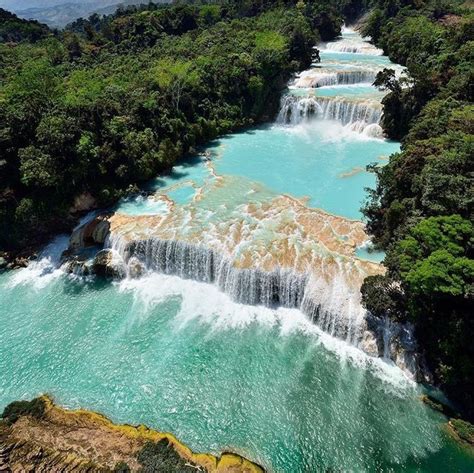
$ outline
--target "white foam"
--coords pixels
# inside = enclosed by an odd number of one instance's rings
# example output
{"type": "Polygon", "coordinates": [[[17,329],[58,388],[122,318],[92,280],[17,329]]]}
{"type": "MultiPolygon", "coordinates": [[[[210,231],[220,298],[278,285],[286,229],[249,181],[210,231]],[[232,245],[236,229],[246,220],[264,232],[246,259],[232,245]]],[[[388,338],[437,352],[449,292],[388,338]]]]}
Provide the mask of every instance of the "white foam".
{"type": "Polygon", "coordinates": [[[412,388],[416,385],[406,374],[392,363],[382,359],[369,356],[351,344],[333,337],[324,332],[315,325],[299,310],[283,308],[273,309],[261,306],[252,306],[237,303],[213,285],[156,273],[150,273],[139,279],[128,279],[116,284],[119,290],[133,292],[134,299],[132,323],[140,323],[140,320],[148,317],[155,306],[175,300],[179,300],[179,308],[173,320],[174,330],[179,331],[195,323],[206,324],[210,329],[210,333],[217,331],[231,331],[247,329],[255,324],[268,329],[278,329],[279,336],[284,337],[300,334],[307,336],[310,342],[323,347],[336,355],[342,364],[349,363],[362,369],[366,369],[389,385],[387,389],[396,391],[401,388],[412,388]]]}
{"type": "MultiPolygon", "coordinates": [[[[312,136],[316,133],[320,134],[320,138],[322,142],[333,143],[337,143],[347,141],[371,141],[384,139],[380,133],[369,133],[361,132],[351,124],[343,126],[339,121],[333,120],[323,120],[313,119],[315,120],[300,123],[296,125],[290,126],[277,124],[273,125],[283,128],[288,133],[297,135],[304,139],[312,140],[312,136]]],[[[375,126],[380,128],[379,124],[375,126]]]]}
{"type": "Polygon", "coordinates": [[[38,290],[43,288],[51,282],[64,274],[60,268],[60,261],[62,253],[68,248],[69,242],[69,235],[59,235],[40,252],[37,260],[32,262],[25,268],[14,271],[12,276],[7,283],[8,287],[12,287],[29,284],[34,288],[38,290]]]}

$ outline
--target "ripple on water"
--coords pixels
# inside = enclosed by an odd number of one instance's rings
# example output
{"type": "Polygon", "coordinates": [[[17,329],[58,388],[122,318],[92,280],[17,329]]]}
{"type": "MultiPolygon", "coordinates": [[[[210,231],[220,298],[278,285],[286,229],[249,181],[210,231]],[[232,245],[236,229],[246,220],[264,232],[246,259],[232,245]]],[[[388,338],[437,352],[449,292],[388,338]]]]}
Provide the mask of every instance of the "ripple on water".
{"type": "MultiPolygon", "coordinates": [[[[443,417],[427,409],[418,399],[421,389],[406,378],[398,368],[366,356],[354,348],[321,332],[298,310],[242,306],[210,285],[157,274],[113,284],[67,277],[57,270],[57,259],[65,246],[66,238],[58,240],[29,268],[0,276],[0,407],[17,398],[29,398],[42,392],[52,392],[59,402],[71,407],[85,407],[101,411],[120,422],[143,423],[172,432],[196,451],[235,450],[275,471],[292,473],[334,470],[355,471],[473,471],[474,459],[458,448],[439,428],[443,417]]],[[[152,198],[121,203],[124,213],[155,215],[162,211],[157,195],[170,193],[177,204],[186,204],[214,185],[215,174],[239,178],[239,186],[223,187],[212,197],[222,216],[232,214],[236,202],[283,194],[308,198],[308,204],[348,218],[360,218],[359,207],[366,187],[374,184],[370,176],[363,172],[343,180],[339,175],[399,149],[398,144],[362,136],[335,123],[317,123],[293,128],[269,127],[227,137],[215,143],[214,170],[204,165],[200,156],[178,165],[172,173],[151,183],[149,191],[158,193],[152,198]]],[[[386,64],[386,57],[357,54],[359,63],[386,64]]],[[[321,58],[347,60],[350,54],[325,50],[321,58]]],[[[357,85],[337,90],[372,93],[373,88],[357,85]]],[[[211,222],[215,213],[202,200],[204,213],[211,222]]],[[[350,43],[361,42],[352,32],[346,32],[350,43]]]]}

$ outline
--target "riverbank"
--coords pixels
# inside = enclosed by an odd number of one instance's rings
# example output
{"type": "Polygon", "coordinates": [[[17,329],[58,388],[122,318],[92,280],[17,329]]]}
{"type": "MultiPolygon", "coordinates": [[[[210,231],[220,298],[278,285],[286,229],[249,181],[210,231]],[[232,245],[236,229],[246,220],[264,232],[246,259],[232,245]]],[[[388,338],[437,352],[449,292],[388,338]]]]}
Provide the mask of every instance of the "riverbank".
{"type": "MultiPolygon", "coordinates": [[[[130,11],[124,16],[112,16],[96,27],[93,39],[74,32],[74,51],[69,51],[68,39],[61,36],[48,40],[64,53],[54,56],[44,43],[21,43],[6,47],[0,43],[0,54],[4,55],[1,95],[5,134],[0,143],[2,178],[0,182],[0,216],[4,224],[0,229],[0,248],[4,250],[23,249],[55,233],[80,201],[106,207],[173,165],[194,148],[218,136],[269,120],[278,112],[281,91],[293,73],[310,65],[314,46],[319,36],[316,28],[312,27],[312,12],[303,13],[296,9],[281,9],[271,4],[266,8],[244,14],[217,7],[207,21],[203,20],[204,7],[143,8],[140,12],[130,11]],[[124,17],[131,29],[119,35],[109,35],[111,24],[119,26],[124,17]],[[25,95],[35,101],[31,110],[23,107],[25,95]],[[169,26],[156,29],[155,25],[166,25],[171,15],[174,19],[169,26]],[[23,57],[36,57],[36,62],[19,61],[23,57]],[[219,37],[217,44],[208,39],[219,37]],[[46,87],[44,77],[51,79],[46,87]]],[[[334,36],[339,32],[339,19],[334,18],[334,36]]]]}
{"type": "Polygon", "coordinates": [[[141,469],[166,468],[169,472],[195,471],[245,473],[260,473],[264,471],[261,467],[236,454],[224,453],[219,457],[209,454],[195,453],[171,434],[157,431],[143,425],[135,426],[115,424],[103,415],[85,410],[70,411],[55,405],[51,397],[43,396],[29,402],[23,401],[13,403],[6,407],[0,423],[0,470],[15,471],[141,471],[141,469]]]}

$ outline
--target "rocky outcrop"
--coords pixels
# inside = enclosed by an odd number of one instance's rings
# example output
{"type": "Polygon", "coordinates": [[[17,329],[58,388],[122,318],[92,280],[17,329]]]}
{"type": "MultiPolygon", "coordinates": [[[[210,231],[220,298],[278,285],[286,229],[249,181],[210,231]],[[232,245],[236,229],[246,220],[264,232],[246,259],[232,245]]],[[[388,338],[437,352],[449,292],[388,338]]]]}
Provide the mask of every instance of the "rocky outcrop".
{"type": "Polygon", "coordinates": [[[97,201],[89,192],[85,192],[75,197],[73,205],[68,211],[73,214],[79,212],[85,212],[97,208],[97,201]]]}
{"type": "Polygon", "coordinates": [[[123,279],[127,273],[127,268],[122,258],[116,251],[109,249],[103,249],[96,254],[92,264],[92,272],[97,275],[102,277],[116,279],[123,279]]]}
{"type": "Polygon", "coordinates": [[[110,229],[110,224],[106,215],[102,215],[95,218],[74,231],[71,236],[70,241],[70,250],[76,250],[96,245],[102,245],[104,244],[110,229]]]}
{"type": "Polygon", "coordinates": [[[210,454],[194,453],[171,434],[152,430],[143,425],[138,426],[120,425],[115,424],[102,415],[84,410],[69,411],[56,406],[49,397],[42,397],[34,401],[14,403],[5,410],[0,423],[0,471],[11,472],[39,471],[50,472],[78,472],[145,471],[190,472],[202,471],[224,473],[263,473],[262,468],[238,455],[225,452],[220,458],[210,454]],[[157,465],[163,466],[163,469],[153,467],[157,465]]]}

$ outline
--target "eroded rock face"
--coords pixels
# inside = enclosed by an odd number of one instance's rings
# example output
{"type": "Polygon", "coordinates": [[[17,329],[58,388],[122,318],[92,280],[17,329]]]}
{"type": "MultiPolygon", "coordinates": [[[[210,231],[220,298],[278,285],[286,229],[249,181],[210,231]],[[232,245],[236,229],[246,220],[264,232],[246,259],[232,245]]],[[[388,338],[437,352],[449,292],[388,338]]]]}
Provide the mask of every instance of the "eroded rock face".
{"type": "Polygon", "coordinates": [[[114,470],[118,465],[127,466],[129,471],[138,472],[147,467],[147,471],[162,471],[149,469],[149,463],[161,465],[165,460],[168,466],[166,471],[180,473],[201,471],[225,473],[264,473],[262,468],[246,459],[237,455],[224,453],[220,458],[210,454],[196,454],[178,440],[171,434],[158,432],[144,426],[116,425],[102,415],[84,410],[76,411],[67,411],[53,404],[50,398],[42,397],[30,402],[15,403],[23,405],[16,409],[15,415],[5,416],[0,425],[0,472],[106,472],[127,470],[114,470]],[[43,408],[32,410],[29,405],[43,403],[43,408]]]}
{"type": "Polygon", "coordinates": [[[63,266],[63,268],[66,272],[82,276],[86,276],[91,274],[91,265],[89,264],[89,260],[81,255],[75,255],[67,258],[66,262],[63,266]]]}
{"type": "Polygon", "coordinates": [[[360,348],[366,353],[371,356],[378,357],[380,356],[380,349],[378,341],[376,337],[373,332],[366,330],[363,335],[362,342],[361,340],[360,348]]]}
{"type": "Polygon", "coordinates": [[[96,245],[103,245],[105,242],[110,229],[110,224],[106,216],[99,216],[86,224],[75,230],[71,236],[70,241],[70,249],[75,250],[96,245]]]}
{"type": "Polygon", "coordinates": [[[122,279],[126,277],[127,271],[126,265],[120,255],[116,252],[110,249],[105,249],[98,252],[93,261],[92,266],[92,272],[97,275],[102,277],[116,279],[122,279]]]}

